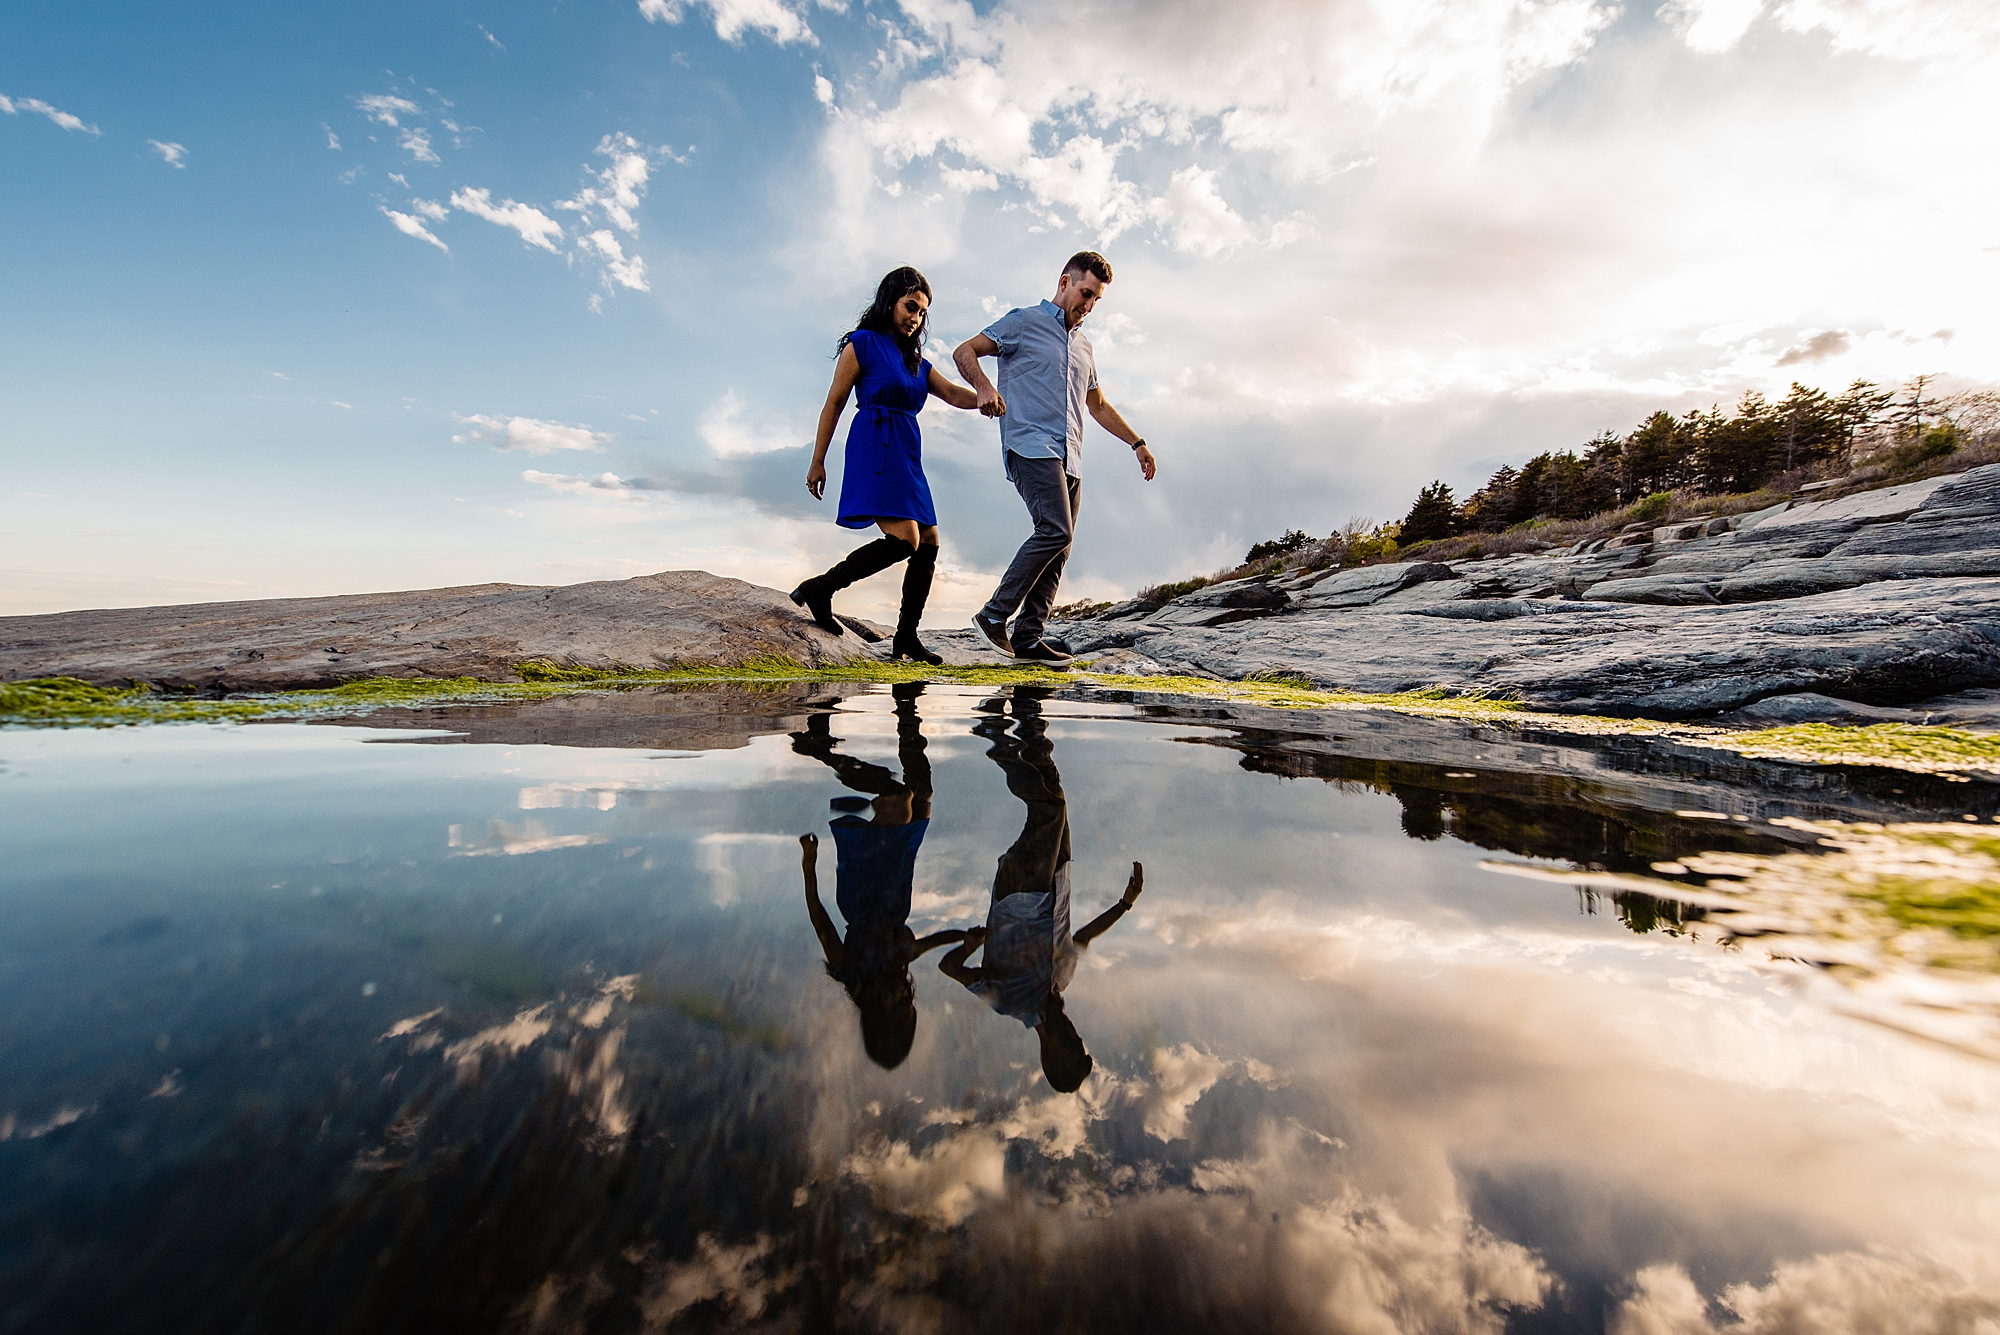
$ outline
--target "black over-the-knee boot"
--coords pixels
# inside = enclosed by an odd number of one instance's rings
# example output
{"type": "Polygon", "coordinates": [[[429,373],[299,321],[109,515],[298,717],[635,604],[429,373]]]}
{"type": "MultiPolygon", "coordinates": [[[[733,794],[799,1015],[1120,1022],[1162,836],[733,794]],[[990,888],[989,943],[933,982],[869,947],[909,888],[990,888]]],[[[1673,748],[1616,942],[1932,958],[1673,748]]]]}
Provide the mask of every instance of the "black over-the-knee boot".
{"type": "Polygon", "coordinates": [[[926,648],[918,638],[917,628],[931,588],[938,551],[937,544],[924,544],[919,546],[906,567],[898,624],[892,644],[892,659],[908,658],[934,665],[943,663],[942,657],[926,648]]]}
{"type": "Polygon", "coordinates": [[[831,598],[835,592],[910,557],[916,549],[901,539],[886,535],[857,549],[822,575],[806,580],[790,594],[792,602],[808,609],[817,625],[835,635],[845,634],[844,628],[832,613],[831,598]]]}

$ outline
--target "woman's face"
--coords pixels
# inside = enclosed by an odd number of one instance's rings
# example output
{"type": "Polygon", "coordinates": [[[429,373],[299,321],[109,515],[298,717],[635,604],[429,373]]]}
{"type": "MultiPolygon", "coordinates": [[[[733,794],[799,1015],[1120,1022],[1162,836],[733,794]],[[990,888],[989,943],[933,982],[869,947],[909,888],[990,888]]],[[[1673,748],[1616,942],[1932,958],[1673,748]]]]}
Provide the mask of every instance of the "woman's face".
{"type": "Polygon", "coordinates": [[[921,324],[930,299],[920,291],[912,291],[899,299],[894,309],[894,323],[900,334],[906,337],[914,335],[921,324]]]}

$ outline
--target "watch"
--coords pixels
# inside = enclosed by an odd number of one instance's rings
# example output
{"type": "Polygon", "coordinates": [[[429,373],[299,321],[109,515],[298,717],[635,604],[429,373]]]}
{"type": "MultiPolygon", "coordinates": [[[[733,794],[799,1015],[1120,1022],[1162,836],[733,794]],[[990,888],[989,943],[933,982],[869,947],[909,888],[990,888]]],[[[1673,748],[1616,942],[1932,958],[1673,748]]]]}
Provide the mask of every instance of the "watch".
{"type": "Polygon", "coordinates": [[[1131,444],[1130,448],[1135,451],[1147,445],[1145,439],[1142,437],[1131,444]]]}

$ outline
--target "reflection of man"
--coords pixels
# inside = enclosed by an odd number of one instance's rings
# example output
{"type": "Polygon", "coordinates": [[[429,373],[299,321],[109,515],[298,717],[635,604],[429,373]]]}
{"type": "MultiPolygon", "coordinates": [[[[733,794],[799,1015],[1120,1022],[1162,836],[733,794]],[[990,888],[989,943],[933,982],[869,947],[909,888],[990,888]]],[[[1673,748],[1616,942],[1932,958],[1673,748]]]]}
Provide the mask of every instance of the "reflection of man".
{"type": "Polygon", "coordinates": [[[875,795],[871,802],[839,797],[832,804],[845,813],[830,822],[838,852],[836,901],[848,929],[843,940],[819,898],[816,836],[801,836],[803,880],[808,913],[825,954],[828,973],[843,986],[859,1011],[864,1047],[873,1061],[890,1070],[903,1062],[913,1044],[917,1014],[909,965],[928,949],[963,938],[961,932],[947,930],[917,940],[909,927],[915,858],[928,828],[931,811],[931,775],[915,701],[922,683],[895,685],[901,782],[886,768],[838,752],[824,712],[812,715],[804,732],[792,734],[793,750],[828,764],[848,788],[875,795]],[[857,812],[871,810],[866,820],[857,812]]]}
{"type": "Polygon", "coordinates": [[[1080,499],[1083,420],[1086,412],[1113,436],[1131,447],[1145,479],[1153,480],[1157,466],[1145,442],[1104,396],[1098,382],[1091,343],[1079,328],[1113,278],[1109,263],[1095,251],[1081,251],[1067,260],[1052,300],[1011,311],[955,350],[954,361],[977,395],[982,414],[1000,417],[1005,471],[1026,505],[1034,528],[973,623],[991,643],[1020,662],[1066,664],[1071,658],[1042,639],[1072,542],[1080,499]],[[981,357],[998,357],[1000,384],[996,390],[980,366],[981,357]],[[1019,615],[1009,635],[1007,622],[1019,609],[1019,615]]]}
{"type": "Polygon", "coordinates": [[[1013,737],[1004,718],[984,719],[974,730],[993,743],[988,753],[1005,772],[1009,790],[1027,806],[1026,822],[1018,839],[999,859],[987,925],[973,930],[940,963],[941,970],[981,997],[998,1012],[1017,1019],[1037,1032],[1044,1072],[1052,1088],[1062,1093],[1077,1090],[1094,1065],[1065,1009],[1063,995],[1082,951],[1130,909],[1143,888],[1143,867],[1136,861],[1122,899],[1079,931],[1070,933],[1071,859],[1066,803],[1037,700],[1016,694],[1013,737]],[[984,945],[982,965],[968,965],[972,951],[984,945]]]}

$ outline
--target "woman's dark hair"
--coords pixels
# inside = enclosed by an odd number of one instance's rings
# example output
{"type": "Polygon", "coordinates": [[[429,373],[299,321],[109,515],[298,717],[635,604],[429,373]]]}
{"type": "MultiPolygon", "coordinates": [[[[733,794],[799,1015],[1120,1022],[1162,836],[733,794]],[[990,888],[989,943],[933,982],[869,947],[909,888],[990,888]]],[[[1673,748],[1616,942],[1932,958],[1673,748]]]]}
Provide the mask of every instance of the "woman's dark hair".
{"type": "Polygon", "coordinates": [[[914,267],[904,266],[891,271],[881,280],[872,302],[859,316],[854,331],[842,335],[836,346],[836,353],[848,345],[854,332],[868,330],[888,338],[902,350],[908,368],[913,372],[918,368],[928,327],[928,302],[933,299],[930,286],[924,276],[914,267]],[[913,335],[906,337],[899,332],[894,322],[895,308],[902,298],[912,292],[921,292],[927,299],[926,311],[913,335]]]}

